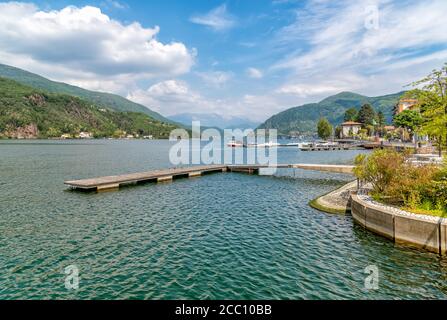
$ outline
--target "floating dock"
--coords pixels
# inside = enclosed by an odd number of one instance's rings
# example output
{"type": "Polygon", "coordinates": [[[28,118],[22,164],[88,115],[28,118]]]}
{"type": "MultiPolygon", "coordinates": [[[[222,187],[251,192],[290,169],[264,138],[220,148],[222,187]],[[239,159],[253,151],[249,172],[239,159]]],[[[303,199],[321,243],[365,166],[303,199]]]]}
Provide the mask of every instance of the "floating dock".
{"type": "Polygon", "coordinates": [[[300,147],[299,149],[302,151],[332,151],[351,150],[357,150],[362,148],[355,146],[308,146],[306,147],[300,147]]]}
{"type": "Polygon", "coordinates": [[[308,143],[310,144],[305,144],[299,147],[300,151],[334,151],[353,150],[357,150],[364,149],[364,148],[363,144],[359,143],[336,143],[332,144],[316,143],[308,143]]]}
{"type": "Polygon", "coordinates": [[[275,169],[282,168],[299,169],[339,173],[352,174],[354,166],[344,165],[307,164],[279,164],[277,165],[215,165],[197,166],[167,169],[120,175],[77,180],[65,181],[64,184],[76,190],[95,191],[111,190],[118,189],[122,186],[150,182],[168,182],[178,178],[187,178],[198,177],[205,174],[221,172],[239,172],[251,174],[258,174],[261,169],[271,168],[275,169]]]}

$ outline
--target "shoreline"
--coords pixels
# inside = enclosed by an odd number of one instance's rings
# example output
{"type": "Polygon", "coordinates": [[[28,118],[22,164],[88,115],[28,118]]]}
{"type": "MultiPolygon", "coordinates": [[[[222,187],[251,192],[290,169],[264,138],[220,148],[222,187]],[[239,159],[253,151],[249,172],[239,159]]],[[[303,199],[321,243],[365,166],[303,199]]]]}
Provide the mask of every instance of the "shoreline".
{"type": "Polygon", "coordinates": [[[345,214],[351,212],[350,203],[351,191],[357,190],[357,180],[348,183],[328,193],[318,197],[314,199],[309,202],[309,206],[319,211],[332,214],[345,214]]]}
{"type": "Polygon", "coordinates": [[[413,213],[401,209],[377,202],[367,195],[352,195],[352,216],[354,221],[366,229],[374,233],[384,237],[398,244],[421,248],[425,250],[437,253],[441,255],[446,255],[447,251],[447,222],[446,218],[427,215],[413,213]]]}
{"type": "Polygon", "coordinates": [[[397,244],[421,249],[442,255],[447,255],[447,218],[413,213],[399,208],[376,202],[367,195],[356,193],[357,187],[357,181],[352,181],[333,191],[319,197],[309,202],[309,206],[319,211],[331,214],[351,214],[355,222],[367,230],[377,235],[384,237],[397,244]]]}

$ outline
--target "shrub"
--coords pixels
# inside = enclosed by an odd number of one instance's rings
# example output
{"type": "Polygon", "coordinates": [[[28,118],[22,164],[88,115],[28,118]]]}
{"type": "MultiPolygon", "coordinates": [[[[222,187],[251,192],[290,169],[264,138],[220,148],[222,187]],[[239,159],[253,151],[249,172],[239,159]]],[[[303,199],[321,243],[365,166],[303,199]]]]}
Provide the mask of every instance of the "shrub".
{"type": "Polygon", "coordinates": [[[436,209],[447,208],[447,170],[431,165],[424,165],[422,166],[414,165],[406,161],[406,155],[392,150],[377,150],[369,156],[359,155],[355,161],[356,166],[354,170],[355,175],[360,179],[371,184],[372,188],[371,195],[376,199],[388,203],[402,205],[414,209],[423,207],[436,209]]]}
{"type": "Polygon", "coordinates": [[[369,183],[372,185],[373,193],[379,194],[383,193],[399,171],[405,160],[403,155],[394,151],[384,150],[376,150],[369,156],[362,154],[356,157],[355,162],[356,168],[355,166],[354,172],[358,179],[369,183]]]}
{"type": "Polygon", "coordinates": [[[432,165],[420,166],[416,166],[409,163],[404,163],[396,173],[396,176],[391,179],[390,184],[386,187],[385,192],[386,196],[389,198],[389,202],[393,202],[398,204],[402,204],[413,209],[418,208],[424,201],[428,199],[427,194],[428,192],[433,186],[435,176],[439,169],[432,165]]]}

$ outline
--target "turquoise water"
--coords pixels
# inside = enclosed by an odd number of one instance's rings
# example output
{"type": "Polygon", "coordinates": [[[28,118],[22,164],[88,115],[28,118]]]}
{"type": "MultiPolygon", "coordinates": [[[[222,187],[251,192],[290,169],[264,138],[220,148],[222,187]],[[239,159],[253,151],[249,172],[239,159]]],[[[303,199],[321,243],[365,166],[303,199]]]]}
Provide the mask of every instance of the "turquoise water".
{"type": "MultiPolygon", "coordinates": [[[[447,298],[447,263],[437,255],[395,245],[389,241],[366,231],[354,224],[350,216],[324,214],[308,207],[308,201],[341,185],[349,176],[326,173],[280,170],[276,176],[251,176],[233,173],[214,174],[195,179],[183,179],[167,184],[147,184],[108,193],[81,193],[69,191],[63,184],[64,180],[133,172],[169,167],[168,154],[171,143],[167,141],[107,141],[67,142],[38,141],[28,142],[1,141],[0,146],[0,299],[379,299],[400,299],[447,298]],[[66,290],[64,268],[75,264],[80,270],[79,291],[66,290]],[[364,288],[365,269],[369,264],[379,267],[379,290],[369,291],[364,288]]],[[[302,153],[294,149],[279,149],[279,162],[304,163],[348,163],[359,151],[302,153]]]]}

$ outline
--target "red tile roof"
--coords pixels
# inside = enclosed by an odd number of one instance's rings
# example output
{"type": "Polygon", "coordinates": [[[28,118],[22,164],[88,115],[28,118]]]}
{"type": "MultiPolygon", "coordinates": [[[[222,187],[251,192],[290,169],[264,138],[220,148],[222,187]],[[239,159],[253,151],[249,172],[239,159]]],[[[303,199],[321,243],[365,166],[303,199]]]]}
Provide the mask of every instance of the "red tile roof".
{"type": "Polygon", "coordinates": [[[353,126],[362,125],[361,123],[352,121],[348,121],[341,124],[343,126],[353,126]]]}

